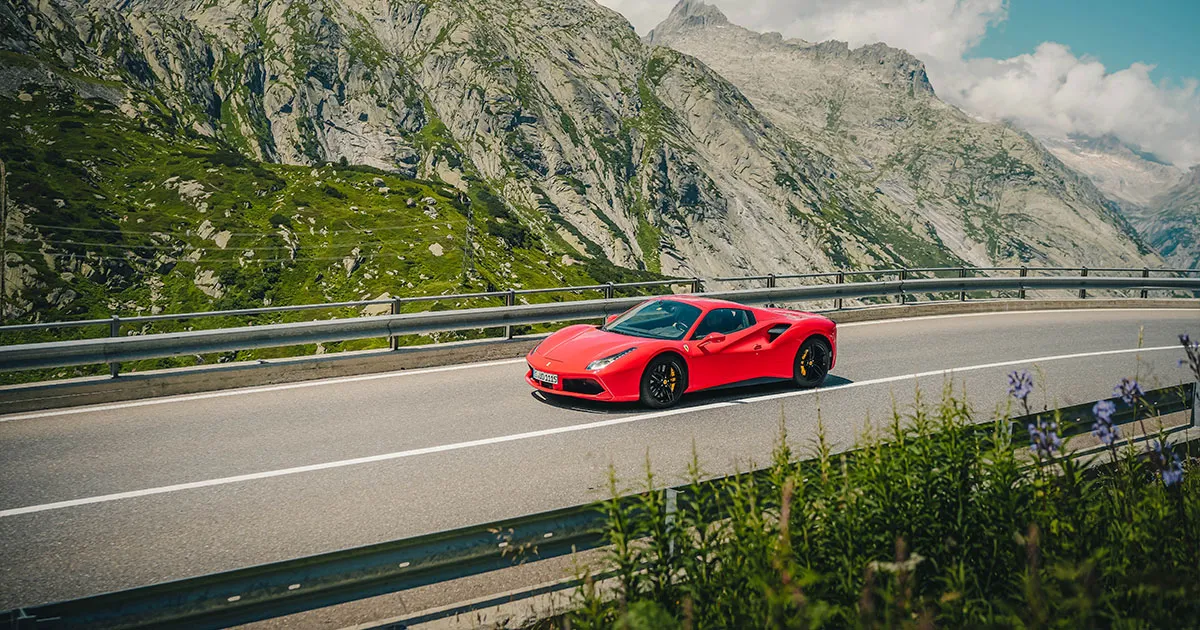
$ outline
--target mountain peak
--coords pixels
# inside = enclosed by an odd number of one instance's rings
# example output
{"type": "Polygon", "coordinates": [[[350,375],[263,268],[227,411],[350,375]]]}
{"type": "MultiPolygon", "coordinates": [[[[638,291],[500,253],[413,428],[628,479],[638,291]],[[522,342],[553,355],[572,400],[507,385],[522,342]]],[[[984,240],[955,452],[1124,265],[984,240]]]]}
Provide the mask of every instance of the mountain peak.
{"type": "Polygon", "coordinates": [[[714,5],[706,3],[702,0],[680,0],[672,10],[671,17],[675,17],[693,24],[727,24],[728,20],[722,11],[714,5]]]}
{"type": "MultiPolygon", "coordinates": [[[[732,23],[718,8],[701,0],[680,0],[667,18],[644,38],[647,43],[676,48],[681,41],[693,38],[717,46],[708,41],[717,35],[704,30],[710,26],[721,28],[722,38],[745,42],[750,41],[778,51],[813,56],[845,59],[872,69],[883,68],[885,73],[891,73],[886,82],[901,86],[907,91],[933,95],[934,91],[928,79],[924,63],[905,50],[891,47],[881,42],[852,49],[846,41],[830,40],[814,44],[800,39],[786,39],[780,32],[760,33],[732,23]]],[[[727,40],[723,45],[731,45],[727,40]]]]}
{"type": "Polygon", "coordinates": [[[729,20],[720,9],[701,0],[680,0],[675,6],[667,18],[648,34],[647,40],[653,42],[656,34],[660,36],[667,33],[678,32],[690,28],[710,26],[722,26],[730,24],[729,20]]]}

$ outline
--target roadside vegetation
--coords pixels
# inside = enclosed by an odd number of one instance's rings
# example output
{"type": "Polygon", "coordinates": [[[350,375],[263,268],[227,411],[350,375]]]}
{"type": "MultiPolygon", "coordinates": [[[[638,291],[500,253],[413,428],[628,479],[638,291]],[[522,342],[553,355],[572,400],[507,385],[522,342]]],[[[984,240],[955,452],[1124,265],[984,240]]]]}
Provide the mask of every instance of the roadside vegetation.
{"type": "MultiPolygon", "coordinates": [[[[551,622],[562,628],[1093,628],[1195,627],[1200,621],[1200,475],[1182,447],[1170,445],[1153,419],[1144,422],[1146,432],[1158,438],[1135,444],[1130,438],[1135,426],[1114,424],[1114,415],[1145,404],[1140,386],[1133,379],[1120,382],[1111,402],[1096,404],[1086,419],[1090,433],[1071,439],[1055,419],[1040,420],[1014,432],[1011,418],[1027,413],[1034,382],[1026,372],[1010,375],[1011,405],[982,426],[962,397],[947,390],[937,404],[919,404],[908,414],[895,413],[885,430],[865,430],[854,451],[834,455],[822,432],[799,457],[782,435],[767,472],[737,477],[717,485],[700,483],[703,474],[697,462],[689,470],[692,481],[674,517],[666,517],[664,493],[648,493],[634,510],[611,502],[607,534],[616,571],[616,591],[586,580],[578,590],[576,611],[551,622]],[[1097,445],[1084,455],[1071,441],[1097,445]]],[[[1183,336],[1190,366],[1200,380],[1200,344],[1183,336]]]]}

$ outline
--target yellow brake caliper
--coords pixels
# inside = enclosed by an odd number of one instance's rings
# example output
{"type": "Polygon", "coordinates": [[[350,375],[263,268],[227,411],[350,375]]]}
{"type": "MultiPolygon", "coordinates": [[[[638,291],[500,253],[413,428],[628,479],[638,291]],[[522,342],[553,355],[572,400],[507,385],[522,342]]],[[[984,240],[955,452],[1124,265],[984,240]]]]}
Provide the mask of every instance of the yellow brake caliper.
{"type": "Polygon", "coordinates": [[[807,372],[806,367],[808,363],[808,357],[811,349],[806,349],[801,357],[800,366],[801,376],[807,376],[807,372]]]}
{"type": "Polygon", "coordinates": [[[670,372],[668,377],[663,379],[663,385],[667,386],[672,393],[674,391],[677,380],[675,371],[673,367],[670,367],[670,372]]]}

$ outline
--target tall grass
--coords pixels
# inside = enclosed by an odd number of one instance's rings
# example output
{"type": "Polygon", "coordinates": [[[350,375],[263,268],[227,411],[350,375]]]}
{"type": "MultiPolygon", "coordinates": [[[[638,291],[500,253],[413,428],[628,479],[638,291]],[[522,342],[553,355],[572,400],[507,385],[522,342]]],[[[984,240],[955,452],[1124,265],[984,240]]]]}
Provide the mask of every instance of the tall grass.
{"type": "MultiPolygon", "coordinates": [[[[610,502],[608,534],[618,575],[615,596],[589,583],[578,591],[579,608],[554,623],[568,628],[1065,627],[1200,627],[1200,475],[1163,445],[1149,448],[1118,440],[1097,456],[1074,457],[1069,438],[1030,451],[1028,442],[1014,444],[1008,415],[981,427],[963,399],[947,389],[937,404],[918,404],[909,413],[894,413],[886,429],[864,432],[851,453],[833,454],[822,429],[801,454],[794,453],[782,433],[768,470],[707,485],[695,456],[676,512],[668,517],[665,492],[647,492],[635,510],[610,502]]],[[[646,489],[654,489],[654,478],[647,472],[646,489]]]]}

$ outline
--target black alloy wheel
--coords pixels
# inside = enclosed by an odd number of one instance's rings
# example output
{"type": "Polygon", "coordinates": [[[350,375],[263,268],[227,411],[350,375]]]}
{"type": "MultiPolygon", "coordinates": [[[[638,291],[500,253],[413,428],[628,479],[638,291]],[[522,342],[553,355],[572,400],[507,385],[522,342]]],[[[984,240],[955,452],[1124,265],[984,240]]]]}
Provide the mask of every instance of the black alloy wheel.
{"type": "Polygon", "coordinates": [[[794,364],[794,380],[801,388],[815,388],[823,384],[829,372],[832,355],[828,342],[819,337],[811,337],[803,343],[797,353],[794,364]]]}
{"type": "Polygon", "coordinates": [[[648,407],[656,409],[668,408],[678,402],[687,386],[686,369],[678,358],[668,355],[655,358],[648,364],[641,379],[640,396],[642,403],[648,407]]]}

